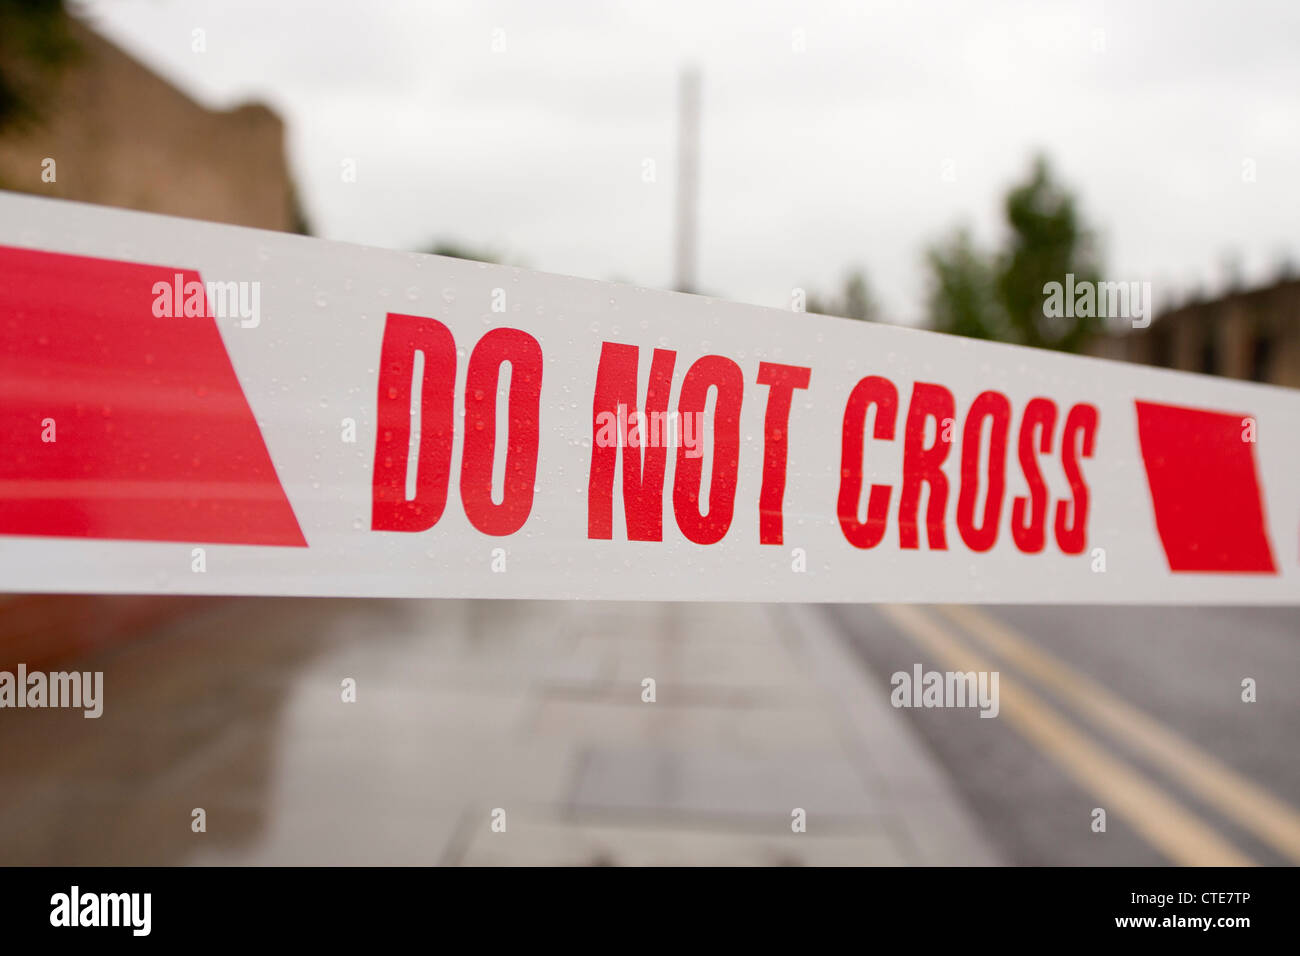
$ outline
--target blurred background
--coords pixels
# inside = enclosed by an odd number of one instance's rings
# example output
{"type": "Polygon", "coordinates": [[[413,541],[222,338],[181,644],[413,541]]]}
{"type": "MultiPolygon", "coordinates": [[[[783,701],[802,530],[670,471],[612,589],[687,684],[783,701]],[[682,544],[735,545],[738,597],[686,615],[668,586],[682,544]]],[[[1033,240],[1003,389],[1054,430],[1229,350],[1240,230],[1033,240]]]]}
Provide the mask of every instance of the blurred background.
{"type": "MultiPolygon", "coordinates": [[[[797,3],[310,3],[0,0],[0,189],[715,295],[769,307],[893,323],[1295,387],[1300,385],[1300,280],[1294,268],[1300,200],[1300,9],[1293,4],[801,2],[797,3]],[[1149,326],[1087,317],[1045,322],[1041,287],[1070,273],[1081,279],[1150,283],[1156,308],[1149,326]]],[[[0,863],[1294,863],[1300,860],[1299,613],[1263,609],[771,607],[0,595],[0,664],[105,671],[105,716],[0,710],[0,863]],[[1002,672],[1003,714],[890,708],[890,673],[983,666],[1002,672]],[[340,701],[340,681],[356,680],[357,702],[340,701]],[[1246,678],[1258,681],[1258,700],[1241,700],[1246,678]],[[658,699],[642,700],[644,678],[656,679],[658,699]]]]}

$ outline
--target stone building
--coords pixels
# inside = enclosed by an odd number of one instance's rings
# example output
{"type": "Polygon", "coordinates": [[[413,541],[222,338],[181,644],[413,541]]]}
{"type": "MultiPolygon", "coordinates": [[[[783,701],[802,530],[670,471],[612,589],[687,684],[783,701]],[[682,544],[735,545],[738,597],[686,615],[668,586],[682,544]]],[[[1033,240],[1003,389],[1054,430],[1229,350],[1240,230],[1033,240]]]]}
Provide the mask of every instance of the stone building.
{"type": "Polygon", "coordinates": [[[283,121],[266,106],[251,103],[226,112],[203,107],[86,25],[73,18],[69,27],[76,49],[69,62],[56,73],[40,105],[41,122],[0,134],[0,188],[119,207],[283,231],[306,232],[285,157],[283,121]],[[45,160],[53,160],[53,183],[42,173],[50,166],[45,160]]]}
{"type": "Polygon", "coordinates": [[[1090,350],[1095,355],[1176,369],[1300,388],[1300,279],[1287,278],[1265,287],[1235,291],[1213,300],[1192,302],[1157,315],[1148,328],[1114,333],[1098,339],[1090,350]]]}

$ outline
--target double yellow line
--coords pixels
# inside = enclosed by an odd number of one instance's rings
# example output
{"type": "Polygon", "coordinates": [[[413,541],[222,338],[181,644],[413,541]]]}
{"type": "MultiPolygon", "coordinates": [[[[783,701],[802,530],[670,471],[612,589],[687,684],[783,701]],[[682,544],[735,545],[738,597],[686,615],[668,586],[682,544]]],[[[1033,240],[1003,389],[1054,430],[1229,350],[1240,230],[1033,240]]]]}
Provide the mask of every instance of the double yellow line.
{"type": "MultiPolygon", "coordinates": [[[[938,614],[911,606],[881,606],[882,613],[949,669],[962,671],[999,669],[960,636],[965,633],[1080,712],[1094,726],[1117,736],[1197,796],[1289,859],[1300,862],[1300,813],[1085,676],[1078,673],[990,615],[967,606],[939,608],[938,614]]],[[[1183,865],[1249,865],[1255,862],[1222,837],[1215,829],[1139,772],[1086,735],[1024,684],[1002,672],[1000,679],[1000,715],[1098,800],[1099,805],[1117,812],[1145,839],[1172,861],[1183,865]]]]}

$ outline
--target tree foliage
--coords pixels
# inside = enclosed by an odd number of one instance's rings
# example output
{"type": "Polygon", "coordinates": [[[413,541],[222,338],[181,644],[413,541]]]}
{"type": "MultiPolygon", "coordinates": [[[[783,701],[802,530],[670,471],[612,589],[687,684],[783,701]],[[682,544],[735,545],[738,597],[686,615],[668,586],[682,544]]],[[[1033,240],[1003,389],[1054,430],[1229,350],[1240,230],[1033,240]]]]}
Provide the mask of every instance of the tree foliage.
{"type": "Polygon", "coordinates": [[[806,307],[808,312],[862,320],[876,321],[878,317],[878,308],[862,270],[857,270],[846,276],[840,295],[836,297],[824,298],[814,295],[809,295],[806,307]]]}
{"type": "Polygon", "coordinates": [[[495,253],[482,249],[475,249],[453,240],[439,240],[424,251],[429,254],[488,263],[496,263],[500,261],[495,253]]]}
{"type": "Polygon", "coordinates": [[[1099,274],[1091,233],[1082,222],[1073,196],[1056,181],[1045,158],[1035,159],[1028,178],[1008,191],[1002,206],[1008,231],[1003,248],[990,254],[979,249],[967,231],[960,229],[927,251],[926,259],[929,276],[928,312],[931,326],[941,332],[1076,352],[1099,327],[1099,319],[1090,316],[1050,318],[1044,314],[1044,284],[1063,281],[1072,272],[1076,282],[1096,282],[1099,274]]]}
{"type": "Polygon", "coordinates": [[[59,68],[69,61],[77,49],[71,35],[69,21],[61,0],[0,0],[0,132],[39,120],[45,89],[59,68]]]}

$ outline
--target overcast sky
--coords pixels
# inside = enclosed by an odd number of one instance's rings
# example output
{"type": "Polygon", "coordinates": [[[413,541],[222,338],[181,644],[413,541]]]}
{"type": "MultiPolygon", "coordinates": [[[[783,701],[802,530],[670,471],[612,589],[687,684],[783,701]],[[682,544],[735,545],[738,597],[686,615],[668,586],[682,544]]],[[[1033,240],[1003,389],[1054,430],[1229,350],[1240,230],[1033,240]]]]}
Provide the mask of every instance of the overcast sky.
{"type": "Polygon", "coordinates": [[[1300,256],[1300,7],[1298,2],[864,2],[505,0],[490,2],[276,0],[97,0],[77,5],[99,29],[204,104],[222,109],[252,98],[269,103],[287,121],[290,163],[317,235],[392,248],[419,249],[440,238],[495,250],[507,261],[560,273],[664,287],[672,283],[677,81],[681,66],[696,62],[704,75],[698,279],[705,291],[731,299],[788,308],[792,287],[830,291],[849,267],[864,267],[887,318],[914,323],[924,311],[923,248],[962,222],[988,243],[1000,234],[1000,198],[1039,148],[1047,153],[1101,235],[1107,278],[1153,281],[1156,294],[1222,286],[1228,255],[1238,256],[1248,282],[1269,278],[1283,256],[1300,256]],[[356,159],[357,182],[341,181],[344,158],[356,159]],[[194,29],[205,30],[206,53],[191,49],[194,29]],[[647,158],[655,162],[655,183],[643,181],[647,158]]]}

